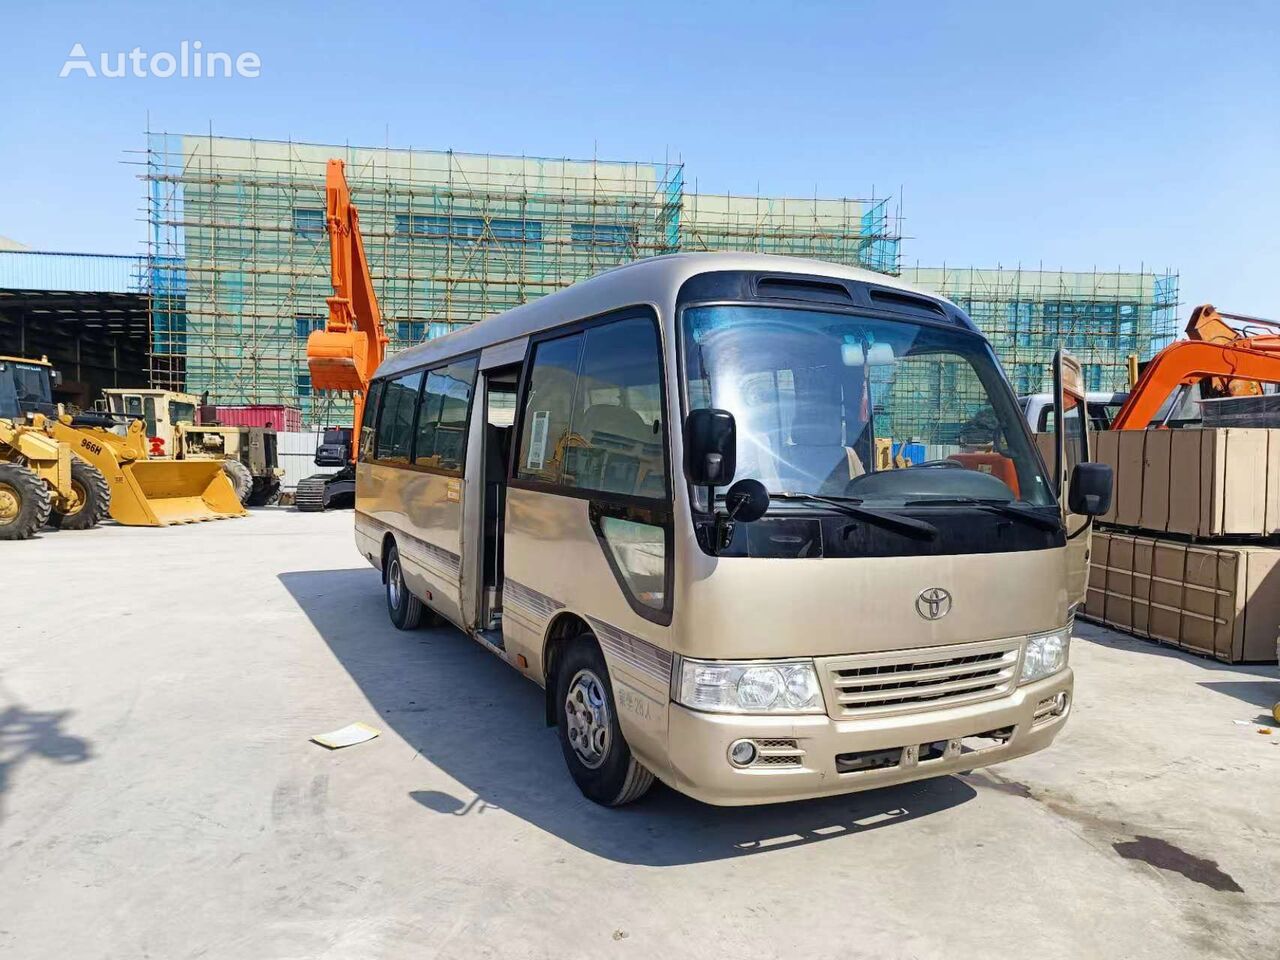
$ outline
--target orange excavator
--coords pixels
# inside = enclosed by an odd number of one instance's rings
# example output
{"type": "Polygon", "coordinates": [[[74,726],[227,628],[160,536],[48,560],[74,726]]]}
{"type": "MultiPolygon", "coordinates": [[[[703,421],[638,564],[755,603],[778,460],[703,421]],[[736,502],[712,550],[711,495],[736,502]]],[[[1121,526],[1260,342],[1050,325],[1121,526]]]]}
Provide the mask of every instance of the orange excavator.
{"type": "Polygon", "coordinates": [[[1148,428],[1172,396],[1174,409],[1189,390],[1199,387],[1200,399],[1257,397],[1264,394],[1263,384],[1280,384],[1280,322],[1242,315],[1222,313],[1207,304],[1194,308],[1186,330],[1188,339],[1176,341],[1159,352],[1145,367],[1111,425],[1112,430],[1140,430],[1148,428]]]}
{"type": "Polygon", "coordinates": [[[342,466],[338,473],[313,476],[300,481],[294,496],[298,510],[314,511],[341,504],[354,505],[355,473],[364,408],[373,374],[385,357],[388,342],[363,245],[357,207],[353,204],[342,159],[329,159],[326,171],[326,221],[329,238],[332,296],[327,298],[328,314],[325,328],[311,333],[307,341],[307,360],[313,390],[351,396],[354,408],[353,426],[327,429],[314,459],[318,466],[342,466]]]}

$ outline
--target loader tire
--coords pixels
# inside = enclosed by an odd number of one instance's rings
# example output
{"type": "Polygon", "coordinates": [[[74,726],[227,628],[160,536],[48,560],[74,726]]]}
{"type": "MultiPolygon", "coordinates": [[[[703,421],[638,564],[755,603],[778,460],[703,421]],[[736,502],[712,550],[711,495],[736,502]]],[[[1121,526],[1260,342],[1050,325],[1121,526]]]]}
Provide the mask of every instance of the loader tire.
{"type": "Polygon", "coordinates": [[[49,489],[44,482],[35,472],[24,466],[12,463],[0,463],[0,540],[18,540],[30,538],[47,523],[51,509],[51,498],[49,489]]]}
{"type": "Polygon", "coordinates": [[[280,481],[274,477],[263,478],[260,483],[255,479],[247,504],[251,506],[265,506],[272,505],[278,502],[280,498],[280,481]]]}
{"type": "Polygon", "coordinates": [[[238,460],[225,459],[221,461],[222,468],[228,478],[241,505],[247,505],[253,490],[253,478],[248,468],[238,460]]]}
{"type": "Polygon", "coordinates": [[[56,529],[71,530],[85,530],[95,526],[109,514],[110,490],[105,478],[97,468],[74,455],[71,462],[71,482],[75,499],[71,509],[65,512],[52,508],[48,525],[56,529]]]}

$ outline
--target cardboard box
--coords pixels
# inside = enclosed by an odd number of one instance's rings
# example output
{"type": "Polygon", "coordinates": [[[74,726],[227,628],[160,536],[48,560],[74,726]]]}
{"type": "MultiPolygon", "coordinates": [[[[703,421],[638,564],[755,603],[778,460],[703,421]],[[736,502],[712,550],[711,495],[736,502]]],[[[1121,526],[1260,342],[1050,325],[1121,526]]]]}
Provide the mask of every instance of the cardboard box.
{"type": "Polygon", "coordinates": [[[1199,537],[1271,534],[1267,524],[1267,506],[1274,496],[1267,488],[1280,481],[1270,469],[1269,443],[1271,430],[1250,428],[1227,428],[1202,431],[1201,458],[1201,507],[1199,537]]]}
{"type": "Polygon", "coordinates": [[[1121,478],[1118,491],[1115,522],[1121,526],[1138,527],[1142,520],[1144,468],[1144,447],[1147,431],[1134,431],[1118,432],[1118,473],[1121,478]]]}
{"type": "Polygon", "coordinates": [[[1227,623],[1225,617],[1231,606],[1222,583],[1223,579],[1230,580],[1231,575],[1221,571],[1222,553],[1217,548],[1192,546],[1187,549],[1182,601],[1181,647],[1195,652],[1215,655],[1220,641],[1219,632],[1227,623]]]}
{"type": "Polygon", "coordinates": [[[1201,446],[1203,430],[1174,430],[1170,431],[1152,431],[1167,433],[1171,441],[1170,454],[1167,532],[1196,537],[1199,533],[1201,505],[1201,446]]]}
{"type": "Polygon", "coordinates": [[[1094,436],[1097,461],[1112,465],[1114,477],[1113,508],[1098,521],[1159,533],[1167,532],[1205,539],[1228,537],[1280,535],[1280,429],[1222,428],[1210,430],[1163,430],[1100,432],[1094,436]]]}
{"type": "Polygon", "coordinates": [[[1153,564],[1155,540],[1140,537],[1134,539],[1133,548],[1132,600],[1132,632],[1141,637],[1149,637],[1149,629],[1151,573],[1153,564]]]}
{"type": "Polygon", "coordinates": [[[1089,576],[1083,610],[1084,615],[1097,620],[1103,620],[1105,616],[1107,561],[1110,538],[1110,534],[1095,527],[1090,533],[1089,576]]]}
{"type": "Polygon", "coordinates": [[[1047,471],[1051,476],[1054,469],[1056,454],[1055,444],[1056,436],[1053,432],[1034,434],[1035,443],[1038,451],[1045,464],[1047,471]]]}
{"type": "Polygon", "coordinates": [[[1185,572],[1186,546],[1178,542],[1156,540],[1153,544],[1149,584],[1148,633],[1150,638],[1173,644],[1181,644],[1181,618],[1183,583],[1185,572]]]}
{"type": "Polygon", "coordinates": [[[1113,470],[1113,496],[1109,511],[1096,519],[1102,523],[1116,523],[1117,508],[1123,483],[1120,473],[1119,455],[1118,451],[1121,432],[1111,431],[1102,431],[1091,434],[1091,440],[1094,446],[1094,461],[1110,465],[1113,470]]]}
{"type": "Polygon", "coordinates": [[[1127,630],[1132,627],[1133,607],[1132,602],[1133,582],[1134,536],[1112,533],[1109,543],[1106,585],[1106,602],[1104,619],[1108,624],[1127,630]]]}
{"type": "Polygon", "coordinates": [[[1219,585],[1221,589],[1218,611],[1221,622],[1215,637],[1215,657],[1230,663],[1274,660],[1277,655],[1277,637],[1280,633],[1280,548],[1231,547],[1219,549],[1219,585]]]}
{"type": "Polygon", "coordinates": [[[1141,509],[1138,526],[1145,530],[1164,532],[1168,529],[1170,506],[1170,476],[1172,439],[1175,431],[1165,430],[1145,431],[1141,509]]]}
{"type": "Polygon", "coordinates": [[[1105,590],[1109,548],[1111,533],[1095,528],[1091,533],[1090,553],[1088,558],[1089,566],[1089,586],[1101,590],[1105,590]]]}

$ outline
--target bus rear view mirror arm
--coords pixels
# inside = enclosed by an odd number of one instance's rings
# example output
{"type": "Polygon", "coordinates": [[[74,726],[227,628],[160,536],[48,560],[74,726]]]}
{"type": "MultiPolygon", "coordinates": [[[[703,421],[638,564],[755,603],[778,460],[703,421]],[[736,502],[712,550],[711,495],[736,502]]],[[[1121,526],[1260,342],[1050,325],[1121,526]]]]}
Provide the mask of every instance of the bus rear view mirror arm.
{"type": "Polygon", "coordinates": [[[1111,465],[1093,462],[1083,462],[1076,465],[1071,475],[1068,493],[1068,508],[1072,513],[1089,516],[1096,516],[1104,514],[1110,509],[1113,491],[1113,473],[1111,465]]]}

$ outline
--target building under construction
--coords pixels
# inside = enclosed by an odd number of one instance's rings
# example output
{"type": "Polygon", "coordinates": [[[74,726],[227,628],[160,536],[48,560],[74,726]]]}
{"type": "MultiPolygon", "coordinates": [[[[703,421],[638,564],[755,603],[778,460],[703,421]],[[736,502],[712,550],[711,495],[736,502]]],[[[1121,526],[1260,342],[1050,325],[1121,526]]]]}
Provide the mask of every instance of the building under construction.
{"type": "MultiPolygon", "coordinates": [[[[719,195],[687,191],[681,163],[584,161],[263,141],[207,136],[149,134],[145,160],[151,301],[151,378],[156,385],[203,392],[222,403],[284,403],[300,405],[308,422],[337,418],[341,410],[314,404],[305,358],[306,335],[323,326],[330,289],[323,186],[326,160],[344,158],[393,351],[559,289],[625,261],[682,250],[747,250],[817,258],[900,274],[900,215],[891,198],[829,200],[719,195]]],[[[1083,356],[1091,387],[1120,387],[1128,353],[1148,354],[1172,336],[1178,285],[1173,275],[914,268],[904,278],[956,300],[991,336],[1019,391],[1046,389],[1046,359],[1061,340],[1083,356]]]]}
{"type": "Polygon", "coordinates": [[[822,257],[896,273],[899,233],[887,200],[786,200],[686,194],[681,164],[566,160],[407,150],[355,148],[213,137],[151,134],[146,159],[153,309],[152,376],[156,384],[209,393],[221,402],[312,404],[304,351],[306,336],[323,325],[330,290],[323,187],[326,160],[343,157],[393,351],[559,289],[625,261],[687,249],[748,249],[822,257]]]}

